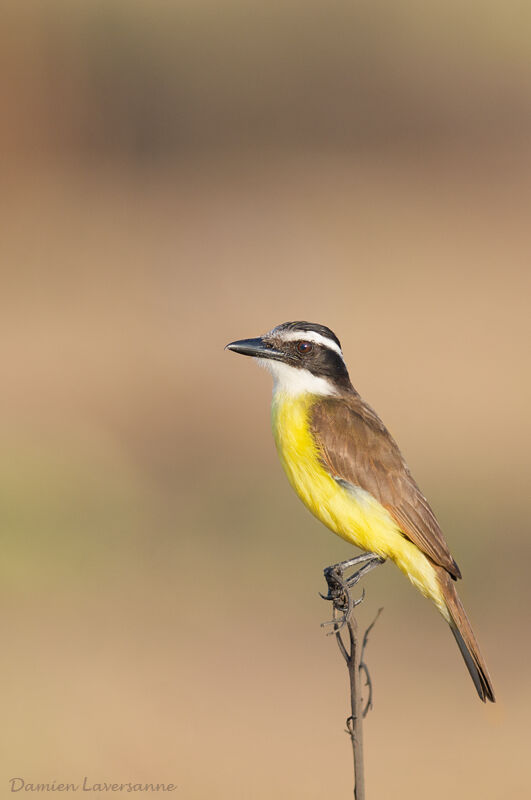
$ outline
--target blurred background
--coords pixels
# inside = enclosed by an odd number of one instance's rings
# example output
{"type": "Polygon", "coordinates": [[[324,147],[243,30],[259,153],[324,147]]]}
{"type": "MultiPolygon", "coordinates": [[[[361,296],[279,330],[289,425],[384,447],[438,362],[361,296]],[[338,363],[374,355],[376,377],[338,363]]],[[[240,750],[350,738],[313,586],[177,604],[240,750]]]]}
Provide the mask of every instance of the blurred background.
{"type": "Polygon", "coordinates": [[[318,626],[331,612],[319,597],[323,567],[353,552],[312,518],[292,493],[278,463],[269,428],[270,379],[249,361],[222,351],[227,341],[259,334],[286,320],[305,319],[329,325],[340,336],[354,385],[387,422],[436,512],[464,576],[460,590],[492,673],[499,703],[486,708],[479,701],[452,638],[437,614],[390,564],[367,578],[362,625],[384,606],[367,654],[374,686],[374,708],[365,725],[368,797],[523,797],[528,785],[530,617],[529,458],[529,312],[531,164],[531,5],[514,0],[428,4],[414,0],[355,2],[207,0],[30,0],[7,3],[0,32],[2,112],[0,415],[2,763],[0,794],[7,796],[9,779],[174,782],[182,799],[352,796],[350,743],[344,731],[348,700],[346,672],[334,642],[318,626]]]}

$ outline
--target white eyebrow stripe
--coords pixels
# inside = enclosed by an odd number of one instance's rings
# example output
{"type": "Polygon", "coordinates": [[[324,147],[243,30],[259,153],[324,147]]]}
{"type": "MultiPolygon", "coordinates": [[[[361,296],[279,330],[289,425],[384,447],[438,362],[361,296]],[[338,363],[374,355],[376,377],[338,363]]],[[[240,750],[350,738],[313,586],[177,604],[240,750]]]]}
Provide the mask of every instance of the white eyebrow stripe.
{"type": "Polygon", "coordinates": [[[316,344],[320,344],[334,351],[343,359],[343,355],[341,349],[335,341],[315,331],[299,331],[287,331],[277,332],[276,334],[281,339],[285,341],[299,341],[299,340],[312,342],[316,344]]]}

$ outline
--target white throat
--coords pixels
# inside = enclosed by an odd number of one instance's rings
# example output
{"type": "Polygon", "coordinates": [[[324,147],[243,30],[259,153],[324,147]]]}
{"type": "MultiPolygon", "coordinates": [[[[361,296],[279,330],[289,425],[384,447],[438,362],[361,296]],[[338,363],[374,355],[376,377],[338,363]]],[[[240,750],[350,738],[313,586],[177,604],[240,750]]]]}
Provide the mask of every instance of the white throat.
{"type": "Polygon", "coordinates": [[[316,376],[306,369],[294,367],[272,359],[257,358],[256,360],[260,366],[266,369],[272,374],[274,381],[273,392],[275,396],[277,393],[295,396],[306,393],[324,396],[337,394],[337,391],[329,380],[325,378],[316,376]]]}

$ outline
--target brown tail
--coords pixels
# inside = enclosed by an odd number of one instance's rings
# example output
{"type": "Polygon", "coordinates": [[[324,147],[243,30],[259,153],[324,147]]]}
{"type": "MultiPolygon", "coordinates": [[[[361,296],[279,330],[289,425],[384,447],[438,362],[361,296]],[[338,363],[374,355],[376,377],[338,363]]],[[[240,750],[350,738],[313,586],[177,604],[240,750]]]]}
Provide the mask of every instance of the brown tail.
{"type": "Polygon", "coordinates": [[[484,703],[487,699],[495,703],[494,692],[489,674],[467,616],[455,589],[455,584],[448,573],[442,568],[438,568],[437,573],[444,597],[451,619],[450,626],[480,698],[484,703]]]}

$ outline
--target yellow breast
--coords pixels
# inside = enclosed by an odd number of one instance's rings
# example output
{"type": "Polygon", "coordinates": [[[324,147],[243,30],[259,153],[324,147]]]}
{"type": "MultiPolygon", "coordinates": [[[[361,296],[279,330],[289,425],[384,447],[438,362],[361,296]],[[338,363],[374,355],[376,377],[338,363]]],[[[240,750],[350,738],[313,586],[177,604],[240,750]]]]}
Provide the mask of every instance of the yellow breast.
{"type": "Polygon", "coordinates": [[[387,510],[371,495],[355,486],[351,491],[340,485],[326,470],[321,463],[308,421],[308,412],[315,397],[306,393],[294,396],[278,392],[274,395],[272,409],[272,424],[275,441],[282,465],[293,488],[310,511],[332,531],[361,549],[374,552],[382,557],[392,559],[422,592],[433,599],[441,609],[441,600],[446,611],[434,570],[430,562],[418,548],[405,538],[387,510]]]}

